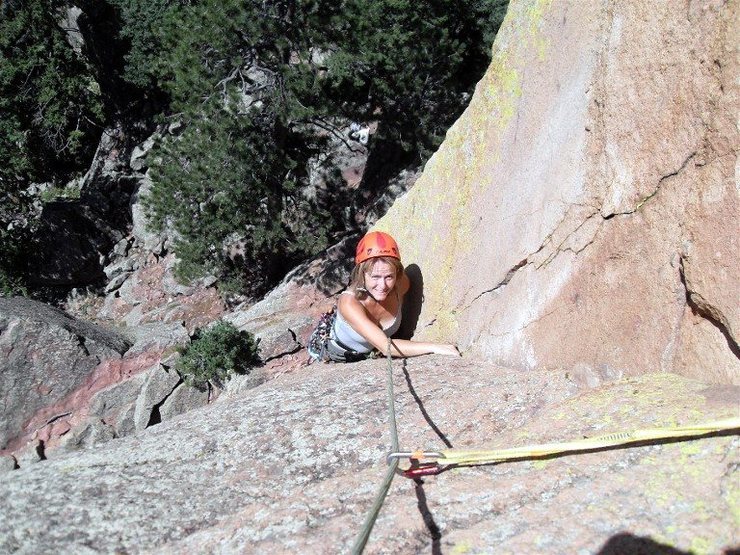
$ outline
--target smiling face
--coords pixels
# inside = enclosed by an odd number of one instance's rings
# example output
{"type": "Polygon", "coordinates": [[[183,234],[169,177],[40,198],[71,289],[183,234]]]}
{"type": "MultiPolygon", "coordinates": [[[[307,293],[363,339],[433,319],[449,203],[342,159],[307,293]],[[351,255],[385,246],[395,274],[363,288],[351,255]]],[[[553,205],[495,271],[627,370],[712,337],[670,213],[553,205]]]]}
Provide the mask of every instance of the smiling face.
{"type": "Polygon", "coordinates": [[[397,277],[397,272],[394,265],[379,259],[374,261],[369,271],[364,273],[365,287],[376,301],[380,302],[384,300],[392,290],[396,283],[397,277]]]}

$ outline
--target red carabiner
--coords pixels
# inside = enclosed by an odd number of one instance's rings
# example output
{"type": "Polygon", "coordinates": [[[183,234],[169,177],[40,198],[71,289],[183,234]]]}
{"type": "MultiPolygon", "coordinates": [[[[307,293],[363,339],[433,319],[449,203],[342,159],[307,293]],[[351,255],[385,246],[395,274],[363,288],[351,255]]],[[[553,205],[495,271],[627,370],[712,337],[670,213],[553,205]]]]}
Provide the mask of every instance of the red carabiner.
{"type": "Polygon", "coordinates": [[[439,473],[442,469],[437,463],[426,463],[417,466],[413,466],[407,470],[403,471],[403,475],[408,478],[414,479],[419,477],[426,476],[435,475],[439,473]]]}

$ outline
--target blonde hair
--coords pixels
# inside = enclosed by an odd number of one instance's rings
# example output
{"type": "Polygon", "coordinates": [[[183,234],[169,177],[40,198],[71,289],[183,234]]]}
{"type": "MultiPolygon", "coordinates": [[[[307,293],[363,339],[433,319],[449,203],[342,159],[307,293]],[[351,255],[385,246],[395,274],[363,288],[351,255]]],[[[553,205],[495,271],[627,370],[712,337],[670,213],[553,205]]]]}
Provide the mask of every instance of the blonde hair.
{"type": "Polygon", "coordinates": [[[355,265],[351,274],[348,289],[353,292],[355,297],[361,300],[367,297],[368,293],[365,289],[365,284],[364,275],[371,271],[376,262],[381,261],[395,268],[397,281],[403,275],[404,267],[400,260],[394,257],[374,257],[355,265]]]}

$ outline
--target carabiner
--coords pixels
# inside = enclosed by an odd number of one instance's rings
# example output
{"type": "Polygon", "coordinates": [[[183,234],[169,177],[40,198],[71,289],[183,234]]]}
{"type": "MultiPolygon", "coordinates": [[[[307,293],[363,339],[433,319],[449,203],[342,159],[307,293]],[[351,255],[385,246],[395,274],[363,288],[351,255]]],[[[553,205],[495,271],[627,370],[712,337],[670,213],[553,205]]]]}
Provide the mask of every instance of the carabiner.
{"type": "Polygon", "coordinates": [[[404,451],[402,452],[392,452],[387,455],[387,464],[391,464],[392,459],[408,459],[420,462],[426,460],[434,460],[444,458],[443,454],[439,452],[414,451],[412,452],[404,451]]]}
{"type": "Polygon", "coordinates": [[[436,463],[426,463],[421,465],[412,467],[402,472],[403,475],[408,478],[414,479],[425,476],[435,475],[440,473],[445,467],[441,466],[436,463]]]}

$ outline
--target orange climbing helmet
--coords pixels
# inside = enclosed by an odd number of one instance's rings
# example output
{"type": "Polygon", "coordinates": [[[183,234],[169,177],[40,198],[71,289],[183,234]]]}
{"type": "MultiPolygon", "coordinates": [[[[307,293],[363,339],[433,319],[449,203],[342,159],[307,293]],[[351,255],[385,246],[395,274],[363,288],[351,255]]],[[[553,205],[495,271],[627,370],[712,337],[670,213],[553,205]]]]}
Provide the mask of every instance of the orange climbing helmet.
{"type": "Polygon", "coordinates": [[[359,264],[369,259],[379,257],[391,257],[400,260],[400,252],[397,243],[389,234],[378,231],[374,231],[366,234],[359,242],[356,249],[355,263],[359,264]]]}

